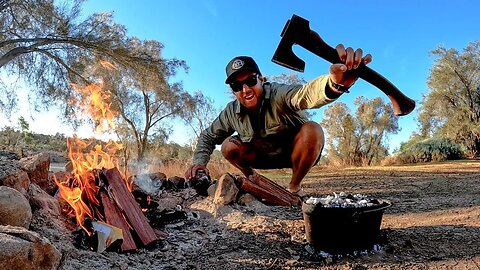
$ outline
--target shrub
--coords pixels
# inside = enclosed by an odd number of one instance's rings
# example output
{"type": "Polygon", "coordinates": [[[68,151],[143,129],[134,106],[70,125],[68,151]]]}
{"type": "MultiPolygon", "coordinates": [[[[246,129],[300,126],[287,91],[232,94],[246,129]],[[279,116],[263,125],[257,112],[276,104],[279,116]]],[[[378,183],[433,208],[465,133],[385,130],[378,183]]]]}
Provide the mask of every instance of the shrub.
{"type": "Polygon", "coordinates": [[[416,143],[412,145],[402,152],[395,157],[396,163],[404,164],[407,163],[434,162],[449,160],[461,159],[465,156],[461,145],[457,144],[446,138],[431,138],[416,143]]]}

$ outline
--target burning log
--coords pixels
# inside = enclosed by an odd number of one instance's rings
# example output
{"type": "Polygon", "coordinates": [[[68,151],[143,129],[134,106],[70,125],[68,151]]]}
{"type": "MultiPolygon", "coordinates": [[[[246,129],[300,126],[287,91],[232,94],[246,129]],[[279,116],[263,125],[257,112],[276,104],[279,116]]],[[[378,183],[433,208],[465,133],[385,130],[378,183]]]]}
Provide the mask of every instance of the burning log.
{"type": "Polygon", "coordinates": [[[114,168],[102,171],[103,180],[107,182],[111,194],[116,203],[123,212],[124,216],[127,218],[133,229],[135,231],[143,245],[147,246],[155,242],[157,238],[153,229],[149,224],[141,209],[137,203],[133,195],[129,191],[118,169],[114,168]]]}
{"type": "Polygon", "coordinates": [[[128,252],[136,250],[136,245],[134,241],[130,232],[130,227],[125,218],[116,204],[108,195],[105,191],[101,191],[100,194],[101,199],[107,223],[122,229],[123,235],[123,241],[121,247],[121,252],[128,252]]]}
{"type": "MultiPolygon", "coordinates": [[[[137,245],[150,245],[157,240],[156,234],[127,186],[132,183],[126,181],[118,169],[117,151],[123,149],[123,145],[111,140],[104,144],[93,145],[86,141],[80,139],[75,135],[71,138],[67,139],[68,155],[71,165],[67,171],[73,175],[64,181],[59,181],[55,177],[55,181],[59,188],[58,197],[66,201],[74,214],[78,225],[90,236],[97,231],[98,239],[109,242],[112,238],[119,239],[118,232],[122,229],[123,239],[121,251],[135,250],[137,245]],[[92,226],[86,226],[86,220],[96,223],[98,230],[92,230],[92,226]],[[112,230],[114,238],[110,237],[112,233],[108,232],[109,226],[113,226],[112,230]],[[99,222],[105,222],[105,226],[99,222]]],[[[80,99],[72,101],[90,113],[91,118],[96,124],[96,131],[100,132],[113,127],[116,114],[110,107],[110,93],[103,90],[100,84],[94,84],[83,87],[79,85],[72,84],[73,88],[78,91],[80,99]]],[[[102,245],[99,250],[107,248],[102,245]]],[[[129,177],[125,171],[125,179],[129,177]]]]}
{"type": "Polygon", "coordinates": [[[299,197],[296,196],[281,186],[267,178],[261,175],[256,174],[253,178],[238,177],[241,185],[241,189],[251,194],[256,197],[264,200],[275,205],[287,206],[300,205],[301,201],[299,197]]]}

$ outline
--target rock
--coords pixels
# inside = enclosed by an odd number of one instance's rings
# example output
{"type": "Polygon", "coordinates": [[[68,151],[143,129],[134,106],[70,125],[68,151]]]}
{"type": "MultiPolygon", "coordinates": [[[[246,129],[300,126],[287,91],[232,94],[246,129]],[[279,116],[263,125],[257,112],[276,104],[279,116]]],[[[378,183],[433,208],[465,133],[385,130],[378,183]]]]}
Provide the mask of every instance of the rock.
{"type": "Polygon", "coordinates": [[[54,198],[48,194],[42,189],[37,185],[32,183],[28,191],[28,195],[30,204],[33,210],[39,210],[44,211],[54,216],[58,217],[61,213],[61,208],[58,200],[54,198]]]}
{"type": "Polygon", "coordinates": [[[217,184],[216,182],[212,184],[212,186],[211,184],[207,190],[208,197],[209,196],[214,197],[215,195],[217,184]]]}
{"type": "Polygon", "coordinates": [[[258,200],[252,195],[248,193],[245,194],[241,195],[239,199],[238,200],[238,204],[243,205],[248,205],[253,204],[251,203],[258,200]]]}
{"type": "Polygon", "coordinates": [[[49,181],[50,155],[46,153],[39,153],[39,154],[32,156],[20,159],[20,163],[22,167],[27,173],[30,179],[31,183],[34,183],[40,186],[42,189],[47,190],[49,185],[48,181],[49,181]]]}
{"type": "Polygon", "coordinates": [[[171,176],[173,177],[168,178],[168,182],[172,183],[171,184],[171,186],[174,190],[185,189],[187,185],[185,179],[181,177],[175,176],[171,176]]]}
{"type": "Polygon", "coordinates": [[[45,238],[34,232],[29,231],[22,227],[6,226],[0,225],[0,246],[2,247],[0,250],[0,260],[1,262],[0,269],[29,269],[37,269],[41,270],[48,269],[57,269],[59,265],[61,257],[61,253],[45,238]]]}
{"type": "Polygon", "coordinates": [[[55,184],[55,179],[57,179],[57,181],[62,182],[66,181],[71,178],[73,177],[70,173],[63,171],[58,171],[56,172],[50,172],[49,175],[49,179],[47,184],[47,188],[41,188],[46,191],[49,195],[54,196],[58,189],[58,187],[56,183],[55,184]]]}
{"type": "Polygon", "coordinates": [[[65,167],[65,171],[69,173],[72,173],[73,171],[73,163],[71,161],[67,161],[69,162],[66,162],[65,167]]]}
{"type": "Polygon", "coordinates": [[[60,163],[64,164],[69,161],[68,160],[67,153],[63,152],[59,152],[47,150],[43,153],[47,153],[50,157],[51,163],[60,163]]]}
{"type": "Polygon", "coordinates": [[[1,150],[0,151],[0,157],[5,157],[6,159],[15,160],[19,160],[20,158],[20,156],[16,153],[11,151],[1,150]]]}
{"type": "Polygon", "coordinates": [[[237,196],[239,192],[239,190],[235,183],[235,179],[229,174],[223,174],[218,181],[216,190],[214,198],[214,203],[217,204],[227,205],[235,201],[237,196]]]}
{"type": "Polygon", "coordinates": [[[162,196],[161,197],[157,199],[158,206],[157,209],[158,211],[162,211],[166,210],[173,209],[178,205],[183,205],[181,204],[185,201],[181,197],[162,194],[162,196]]]}
{"type": "Polygon", "coordinates": [[[30,180],[27,173],[21,169],[20,163],[16,160],[7,159],[6,157],[0,156],[0,186],[7,186],[15,189],[25,195],[27,194],[27,191],[30,184],[30,180]]]}
{"type": "Polygon", "coordinates": [[[9,225],[21,227],[28,228],[32,219],[32,213],[31,208],[27,199],[18,191],[12,188],[4,186],[0,186],[0,225],[9,225]]]}
{"type": "Polygon", "coordinates": [[[192,179],[190,179],[190,186],[194,188],[197,193],[198,194],[202,196],[208,196],[208,189],[210,186],[212,182],[211,177],[203,170],[197,170],[195,177],[192,179]]]}
{"type": "Polygon", "coordinates": [[[166,176],[164,173],[158,172],[156,173],[144,174],[136,175],[133,179],[133,191],[137,191],[147,195],[156,196],[159,192],[163,182],[166,181],[166,176]]]}

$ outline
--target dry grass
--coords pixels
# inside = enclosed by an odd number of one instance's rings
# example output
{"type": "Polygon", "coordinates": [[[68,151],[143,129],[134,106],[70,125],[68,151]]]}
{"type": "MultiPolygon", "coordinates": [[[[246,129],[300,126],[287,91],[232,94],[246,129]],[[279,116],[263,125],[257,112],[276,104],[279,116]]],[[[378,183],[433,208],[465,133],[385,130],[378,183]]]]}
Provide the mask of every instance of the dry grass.
{"type": "MultiPolygon", "coordinates": [[[[171,160],[170,162],[154,165],[148,165],[147,168],[143,168],[142,172],[160,172],[165,173],[168,177],[175,176],[184,177],[185,172],[188,167],[191,166],[191,162],[183,160],[171,160]]],[[[239,175],[243,174],[236,168],[225,160],[211,160],[208,164],[207,168],[208,168],[212,179],[219,179],[223,174],[228,173],[239,175]]],[[[323,164],[314,166],[307,175],[316,174],[350,168],[351,169],[381,169],[385,167],[389,168],[396,165],[387,162],[379,166],[363,166],[359,167],[353,166],[337,166],[330,164],[329,165],[323,164]]],[[[292,172],[290,168],[284,169],[258,170],[259,173],[273,179],[284,180],[289,180],[292,172]]]]}
{"type": "MultiPolygon", "coordinates": [[[[159,165],[153,165],[149,166],[149,172],[160,172],[165,173],[167,177],[176,176],[184,177],[185,171],[191,164],[189,161],[175,160],[170,161],[170,162],[159,165]]],[[[208,163],[207,167],[209,170],[212,179],[217,179],[221,177],[224,173],[230,173],[236,175],[242,175],[242,173],[236,168],[225,160],[212,160],[208,163]]],[[[292,170],[289,168],[284,169],[258,170],[258,174],[259,173],[267,177],[280,178],[285,178],[290,179],[292,170]]],[[[324,165],[318,165],[313,167],[311,171],[312,173],[321,171],[327,169],[338,169],[338,167],[331,167],[324,165]]]]}
{"type": "MultiPolygon", "coordinates": [[[[168,177],[175,176],[184,177],[185,172],[190,165],[191,167],[191,163],[186,161],[180,160],[174,160],[158,165],[151,165],[147,168],[149,172],[160,172],[164,173],[168,177]]],[[[211,179],[218,179],[222,175],[226,173],[240,174],[240,171],[226,161],[219,161],[213,160],[208,163],[207,167],[210,173],[211,179]]]]}

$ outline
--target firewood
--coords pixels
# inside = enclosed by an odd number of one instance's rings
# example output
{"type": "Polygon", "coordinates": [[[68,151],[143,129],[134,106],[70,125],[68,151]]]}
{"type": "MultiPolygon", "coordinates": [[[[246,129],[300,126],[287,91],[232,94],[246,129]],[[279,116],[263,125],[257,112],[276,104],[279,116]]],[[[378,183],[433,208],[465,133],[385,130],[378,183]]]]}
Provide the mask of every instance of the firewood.
{"type": "Polygon", "coordinates": [[[146,246],[151,244],[157,240],[157,237],[153,229],[148,222],[137,202],[135,200],[134,196],[129,192],[125,183],[117,168],[111,168],[113,169],[104,170],[103,173],[109,189],[115,201],[125,216],[142,243],[146,246]]]}
{"type": "Polygon", "coordinates": [[[295,196],[291,193],[280,186],[280,189],[268,182],[273,182],[268,179],[266,180],[258,178],[254,179],[254,182],[244,177],[240,177],[239,180],[241,184],[241,189],[247,192],[260,199],[264,199],[266,201],[275,205],[288,206],[299,205],[300,201],[298,197],[295,196]]]}
{"type": "Polygon", "coordinates": [[[101,191],[100,195],[106,220],[107,223],[121,229],[123,233],[123,241],[121,247],[121,252],[128,252],[136,250],[136,245],[134,241],[130,232],[130,226],[114,201],[108,195],[105,191],[101,191]]]}
{"type": "Polygon", "coordinates": [[[293,205],[298,205],[300,200],[298,196],[296,196],[292,193],[286,189],[275,182],[262,175],[258,174],[256,174],[252,181],[261,187],[275,194],[278,194],[282,199],[286,200],[292,204],[293,205]]]}

